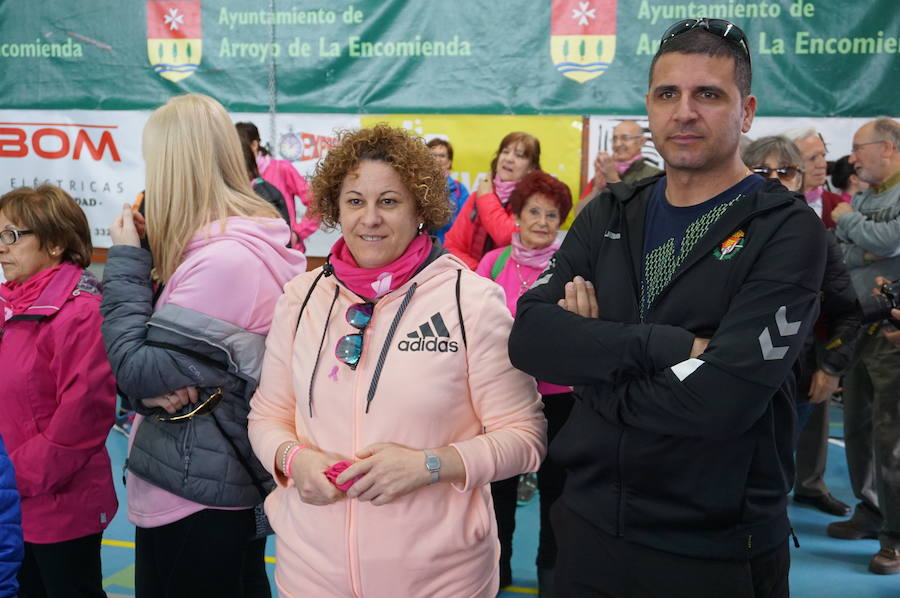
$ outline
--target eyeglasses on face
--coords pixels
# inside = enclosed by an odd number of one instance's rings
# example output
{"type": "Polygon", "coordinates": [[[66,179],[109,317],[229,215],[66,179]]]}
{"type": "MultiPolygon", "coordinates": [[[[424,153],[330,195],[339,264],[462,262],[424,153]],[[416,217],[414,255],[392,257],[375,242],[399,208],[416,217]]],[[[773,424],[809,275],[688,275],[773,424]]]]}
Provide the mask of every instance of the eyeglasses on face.
{"type": "Polygon", "coordinates": [[[22,235],[34,234],[32,230],[23,230],[5,229],[0,232],[0,243],[9,246],[16,243],[22,235]]]}
{"type": "Polygon", "coordinates": [[[694,19],[686,19],[678,21],[665,30],[661,38],[661,45],[666,43],[677,36],[699,27],[711,33],[741,46],[750,58],[750,54],[748,38],[742,30],[733,23],[727,20],[711,18],[698,18],[694,19]]]}
{"type": "Polygon", "coordinates": [[[365,302],[351,305],[347,310],[345,317],[346,321],[361,332],[345,335],[338,340],[335,350],[335,357],[354,371],[361,357],[363,342],[363,332],[370,322],[373,314],[374,304],[365,302]]]}
{"type": "Polygon", "coordinates": [[[644,137],[641,135],[614,135],[612,138],[613,143],[620,143],[629,142],[635,140],[641,139],[644,137]]]}
{"type": "Polygon", "coordinates": [[[873,141],[857,144],[853,144],[851,148],[851,153],[858,153],[861,148],[865,146],[884,143],[884,140],[876,140],[878,141],[873,141]]]}
{"type": "Polygon", "coordinates": [[[755,173],[767,178],[772,178],[775,174],[781,181],[790,181],[794,179],[796,175],[802,173],[803,170],[794,166],[782,166],[774,169],[766,166],[757,166],[750,169],[755,173]]]}

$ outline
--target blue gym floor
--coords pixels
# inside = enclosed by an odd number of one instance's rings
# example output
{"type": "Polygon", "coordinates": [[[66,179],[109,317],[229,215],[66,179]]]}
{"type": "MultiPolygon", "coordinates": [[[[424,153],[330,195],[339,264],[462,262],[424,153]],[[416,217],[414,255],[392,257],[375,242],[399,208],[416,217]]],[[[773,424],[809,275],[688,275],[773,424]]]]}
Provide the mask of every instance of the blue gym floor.
{"type": "MultiPolygon", "coordinates": [[[[867,572],[868,561],[879,548],[876,540],[845,541],[828,538],[825,533],[826,524],[837,519],[812,508],[791,505],[789,514],[802,547],[792,549],[791,590],[792,598],[900,598],[900,576],[879,576],[867,572]]],[[[127,520],[124,489],[121,482],[121,469],[126,453],[126,438],[113,431],[107,443],[113,464],[120,504],[119,511],[104,535],[102,556],[105,588],[111,598],[133,596],[133,554],[134,528],[127,520]]],[[[500,592],[499,597],[512,598],[537,594],[536,573],[534,566],[538,533],[538,507],[536,498],[518,510],[513,560],[513,585],[500,592]]],[[[832,493],[849,504],[853,504],[842,440],[841,408],[832,408],[832,440],[829,446],[827,482],[832,493]]],[[[274,572],[274,544],[270,538],[267,556],[270,580],[274,572]]],[[[660,595],[666,595],[662,587],[660,595]]]]}

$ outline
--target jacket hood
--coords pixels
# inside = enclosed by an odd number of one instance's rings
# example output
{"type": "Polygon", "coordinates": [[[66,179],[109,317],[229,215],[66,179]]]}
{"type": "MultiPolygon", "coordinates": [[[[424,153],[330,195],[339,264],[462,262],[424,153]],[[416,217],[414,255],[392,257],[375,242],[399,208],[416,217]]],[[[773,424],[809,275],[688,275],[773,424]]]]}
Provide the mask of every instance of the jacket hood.
{"type": "Polygon", "coordinates": [[[286,222],[279,218],[262,218],[230,217],[224,220],[225,227],[223,232],[221,220],[215,221],[198,231],[187,245],[185,251],[185,258],[201,249],[223,241],[237,242],[249,249],[272,274],[278,280],[284,283],[305,270],[306,258],[302,253],[287,247],[290,237],[290,230],[286,222]]]}

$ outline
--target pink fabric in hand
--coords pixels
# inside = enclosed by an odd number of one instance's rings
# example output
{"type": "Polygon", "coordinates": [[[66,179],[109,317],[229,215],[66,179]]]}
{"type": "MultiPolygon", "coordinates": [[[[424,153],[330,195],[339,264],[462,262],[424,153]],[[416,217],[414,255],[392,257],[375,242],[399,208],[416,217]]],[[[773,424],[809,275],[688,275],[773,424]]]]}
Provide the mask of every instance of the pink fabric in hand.
{"type": "Polygon", "coordinates": [[[351,466],[351,462],[341,461],[331,466],[324,474],[335,487],[345,493],[361,476],[358,476],[342,484],[336,482],[337,477],[346,469],[351,466]]]}

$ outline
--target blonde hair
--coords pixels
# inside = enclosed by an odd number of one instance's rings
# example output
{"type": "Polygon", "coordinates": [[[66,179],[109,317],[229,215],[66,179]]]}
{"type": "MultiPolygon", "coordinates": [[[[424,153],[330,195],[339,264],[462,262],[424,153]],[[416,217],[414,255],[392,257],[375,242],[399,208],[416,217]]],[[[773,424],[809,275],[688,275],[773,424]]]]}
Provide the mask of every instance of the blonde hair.
{"type": "Polygon", "coordinates": [[[148,240],[155,264],[154,278],[166,283],[181,262],[186,245],[197,232],[215,221],[222,221],[223,233],[225,229],[224,219],[233,216],[279,218],[275,209],[253,192],[236,130],[223,106],[213,98],[198,93],[174,97],[152,113],[144,128],[142,148],[146,166],[146,211],[148,240]]]}

